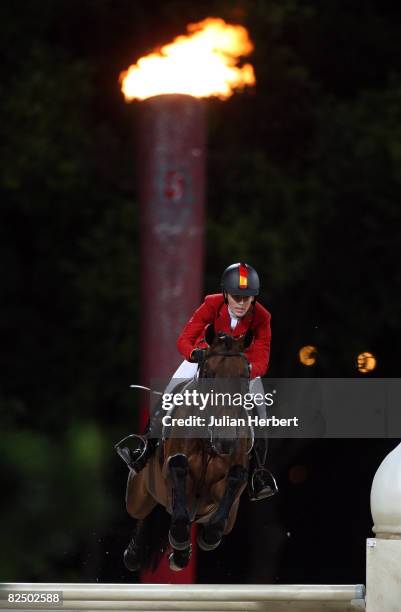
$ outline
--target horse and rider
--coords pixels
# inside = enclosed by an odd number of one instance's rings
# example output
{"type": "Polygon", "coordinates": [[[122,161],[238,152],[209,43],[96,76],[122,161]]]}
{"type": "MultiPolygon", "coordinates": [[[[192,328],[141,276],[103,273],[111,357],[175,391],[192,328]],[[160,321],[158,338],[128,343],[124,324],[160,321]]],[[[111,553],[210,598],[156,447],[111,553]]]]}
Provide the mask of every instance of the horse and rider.
{"type": "MultiPolygon", "coordinates": [[[[205,527],[197,543],[205,550],[212,550],[232,527],[241,494],[247,483],[250,500],[257,501],[270,497],[278,491],[274,477],[265,466],[267,451],[266,430],[258,431],[257,436],[252,435],[252,443],[233,444],[230,461],[222,464],[215,447],[196,444],[196,440],[164,440],[160,443],[161,422],[164,413],[161,400],[153,411],[140,445],[133,449],[123,439],[115,448],[130,469],[127,491],[127,509],[131,516],[142,519],[159,503],[165,506],[173,517],[168,536],[176,557],[169,562],[172,569],[181,569],[188,562],[190,551],[188,532],[191,521],[203,521],[205,527]],[[212,474],[214,468],[221,474],[208,484],[216,493],[201,513],[199,500],[191,516],[187,506],[190,487],[188,477],[191,473],[197,499],[208,481],[208,469],[212,474]],[[150,469],[156,470],[153,474],[153,490],[149,491],[150,469]],[[157,472],[160,476],[160,490],[156,492],[157,472]],[[196,466],[200,469],[199,474],[195,478],[196,466]],[[168,480],[170,487],[164,486],[168,480]]],[[[261,377],[266,373],[269,362],[271,333],[270,314],[257,299],[260,288],[259,276],[254,268],[245,263],[235,263],[226,268],[221,279],[221,293],[208,295],[186,324],[177,341],[177,347],[184,359],[174,374],[164,393],[175,393],[187,380],[187,388],[194,388],[206,378],[229,376],[231,380],[246,379],[250,396],[264,397],[261,377]]],[[[262,402],[255,402],[254,409],[260,418],[266,418],[266,405],[262,402]]],[[[127,553],[135,553],[133,542],[127,553]]],[[[179,410],[185,417],[185,406],[179,410]]]]}

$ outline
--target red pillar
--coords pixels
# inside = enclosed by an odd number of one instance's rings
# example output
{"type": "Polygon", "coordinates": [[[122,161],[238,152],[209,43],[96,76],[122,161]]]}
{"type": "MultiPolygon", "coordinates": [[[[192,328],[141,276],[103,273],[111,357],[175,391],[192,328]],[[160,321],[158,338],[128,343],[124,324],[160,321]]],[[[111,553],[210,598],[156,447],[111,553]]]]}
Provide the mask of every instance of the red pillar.
{"type": "MultiPolygon", "coordinates": [[[[141,316],[141,379],[146,386],[152,379],[170,379],[182,359],[176,348],[176,340],[184,324],[202,301],[205,172],[205,121],[202,101],[191,96],[178,94],[156,96],[141,102],[141,114],[139,130],[138,153],[141,230],[140,234],[141,316]]],[[[162,566],[155,572],[142,577],[148,582],[193,582],[195,577],[193,560],[188,568],[179,573],[170,572],[164,559],[162,566]]],[[[142,424],[147,416],[143,410],[142,424]]]]}

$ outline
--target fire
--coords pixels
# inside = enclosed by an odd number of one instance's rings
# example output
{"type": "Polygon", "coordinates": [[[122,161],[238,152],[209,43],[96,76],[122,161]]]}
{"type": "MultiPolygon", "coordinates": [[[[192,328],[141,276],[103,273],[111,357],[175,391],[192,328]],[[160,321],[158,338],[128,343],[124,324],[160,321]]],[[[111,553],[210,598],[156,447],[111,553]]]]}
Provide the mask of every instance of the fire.
{"type": "Polygon", "coordinates": [[[188,34],[179,36],[171,43],[165,45],[158,51],[139,59],[137,63],[120,74],[121,88],[126,100],[138,99],[142,100],[152,96],[163,94],[188,94],[198,98],[214,96],[224,99],[230,97],[235,89],[254,85],[255,77],[252,65],[248,63],[238,67],[239,58],[250,54],[254,47],[244,26],[228,24],[221,18],[208,18],[198,23],[187,25],[188,34]]]}

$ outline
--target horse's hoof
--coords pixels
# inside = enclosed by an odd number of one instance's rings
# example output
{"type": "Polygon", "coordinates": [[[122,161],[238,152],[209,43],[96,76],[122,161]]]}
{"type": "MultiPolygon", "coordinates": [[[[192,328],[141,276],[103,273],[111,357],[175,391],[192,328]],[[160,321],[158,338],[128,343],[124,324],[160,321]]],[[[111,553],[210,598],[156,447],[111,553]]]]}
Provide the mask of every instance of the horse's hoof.
{"type": "Polygon", "coordinates": [[[220,538],[217,542],[213,543],[209,543],[204,540],[202,531],[201,529],[198,533],[197,538],[197,543],[199,547],[202,551],[208,552],[216,549],[220,544],[222,540],[222,538],[220,538]]]}
{"type": "Polygon", "coordinates": [[[174,553],[172,552],[169,556],[168,558],[169,562],[169,566],[170,570],[178,572],[184,569],[184,567],[180,567],[180,566],[176,564],[174,557],[174,553]]]}
{"type": "Polygon", "coordinates": [[[135,554],[133,554],[128,548],[124,551],[123,558],[124,564],[126,568],[130,571],[135,572],[140,570],[140,563],[138,559],[135,554]]]}
{"type": "Polygon", "coordinates": [[[175,540],[171,533],[171,531],[169,531],[168,537],[170,545],[172,546],[172,548],[178,551],[184,551],[190,547],[190,541],[188,538],[187,540],[182,542],[175,540]]]}
{"type": "Polygon", "coordinates": [[[169,564],[169,568],[173,571],[180,571],[184,569],[188,564],[190,559],[191,553],[191,546],[188,546],[185,551],[179,551],[175,550],[170,554],[168,558],[169,564]]]}

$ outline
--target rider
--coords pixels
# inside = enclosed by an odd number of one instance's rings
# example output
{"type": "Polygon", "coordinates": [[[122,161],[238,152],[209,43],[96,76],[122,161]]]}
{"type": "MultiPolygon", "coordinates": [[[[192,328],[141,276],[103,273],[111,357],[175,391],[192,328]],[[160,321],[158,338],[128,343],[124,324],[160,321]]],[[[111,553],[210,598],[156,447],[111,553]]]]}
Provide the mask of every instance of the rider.
{"type": "MultiPolygon", "coordinates": [[[[177,341],[178,349],[185,359],[174,374],[167,388],[169,392],[176,384],[174,379],[193,378],[206,353],[207,345],[204,338],[206,326],[212,323],[216,331],[230,334],[237,338],[251,329],[253,334],[252,344],[244,351],[250,366],[250,384],[249,389],[251,393],[263,393],[263,385],[260,377],[264,375],[268,367],[270,350],[270,313],[255,298],[259,294],[260,282],[256,269],[245,263],[236,263],[229,266],[223,273],[221,281],[222,293],[208,295],[184,327],[177,341]]],[[[249,492],[252,500],[258,500],[272,495],[278,490],[273,476],[264,466],[267,452],[267,437],[257,437],[251,455],[251,471],[249,481],[249,492]]],[[[138,449],[132,452],[126,447],[120,448],[119,453],[126,461],[129,467],[137,473],[142,470],[157,445],[157,441],[151,434],[157,427],[162,410],[158,409],[151,420],[146,433],[147,443],[145,449],[138,449]]],[[[257,410],[259,417],[266,418],[266,406],[257,401],[257,410]]]]}

